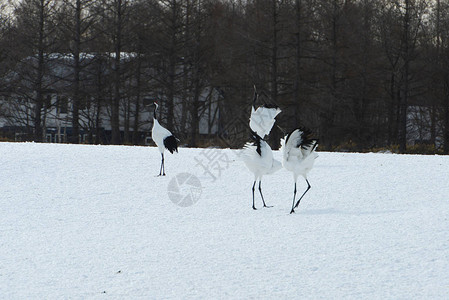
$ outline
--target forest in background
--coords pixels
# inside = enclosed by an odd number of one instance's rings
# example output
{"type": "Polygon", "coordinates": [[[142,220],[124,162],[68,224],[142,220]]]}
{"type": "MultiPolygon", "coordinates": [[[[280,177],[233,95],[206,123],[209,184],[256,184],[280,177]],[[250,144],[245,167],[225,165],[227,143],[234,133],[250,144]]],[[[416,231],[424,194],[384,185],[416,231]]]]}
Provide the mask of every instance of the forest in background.
{"type": "MultiPolygon", "coordinates": [[[[77,143],[80,129],[79,114],[88,100],[90,105],[109,109],[112,131],[110,144],[139,144],[136,134],[144,120],[139,119],[145,95],[152,90],[163,96],[163,124],[169,129],[190,128],[189,132],[173,132],[190,146],[200,146],[203,142],[199,134],[200,92],[209,86],[219,92],[220,128],[217,137],[207,136],[214,141],[243,125],[237,120],[248,120],[254,84],[258,89],[261,101],[279,105],[283,111],[270,137],[271,146],[276,149],[284,132],[301,125],[311,128],[320,140],[320,149],[332,150],[341,149],[361,151],[389,147],[405,154],[416,143],[425,145],[426,152],[449,153],[449,0],[195,0],[26,0],[14,1],[0,0],[0,92],[21,94],[33,105],[29,117],[34,141],[42,141],[43,121],[46,102],[46,77],[54,53],[70,54],[74,61],[70,65],[73,70],[63,89],[71,98],[72,143],[77,143]],[[100,67],[104,60],[112,60],[110,71],[84,77],[85,69],[95,61],[100,67]],[[29,61],[32,72],[15,83],[10,73],[16,71],[29,61]],[[184,113],[182,118],[172,118],[177,99],[182,99],[184,113]],[[410,141],[411,131],[420,133],[418,141],[410,141]],[[88,64],[84,61],[87,53],[95,56],[88,64]],[[124,127],[125,135],[120,135],[120,126],[124,127]],[[128,53],[133,59],[124,58],[123,53],[128,53]]],[[[237,136],[227,141],[232,147],[241,145],[246,137],[237,136]]]]}

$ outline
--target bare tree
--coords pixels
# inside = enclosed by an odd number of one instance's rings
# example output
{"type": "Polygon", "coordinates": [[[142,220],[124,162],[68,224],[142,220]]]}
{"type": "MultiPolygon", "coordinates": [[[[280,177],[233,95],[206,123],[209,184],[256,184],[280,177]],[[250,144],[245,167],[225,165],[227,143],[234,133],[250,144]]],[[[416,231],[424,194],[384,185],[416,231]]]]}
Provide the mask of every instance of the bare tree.
{"type": "Polygon", "coordinates": [[[92,0],[63,0],[63,5],[61,9],[59,24],[59,30],[65,38],[64,44],[68,52],[71,53],[72,60],[69,66],[73,71],[73,75],[66,79],[70,84],[72,109],[71,110],[72,133],[69,138],[69,142],[74,143],[79,143],[80,123],[80,119],[79,115],[80,107],[86,100],[87,95],[83,95],[83,83],[82,74],[87,65],[90,63],[90,56],[86,54],[86,43],[94,37],[88,35],[89,28],[95,20],[94,16],[90,13],[89,9],[92,4],[92,0]]]}
{"type": "Polygon", "coordinates": [[[57,1],[49,0],[24,0],[15,7],[15,14],[17,18],[17,30],[16,49],[24,49],[20,52],[22,56],[18,58],[22,64],[24,73],[20,74],[21,78],[20,83],[23,85],[21,90],[31,102],[33,106],[33,112],[32,119],[34,126],[34,141],[43,141],[44,129],[43,119],[42,118],[45,111],[45,95],[47,88],[53,84],[51,75],[48,71],[48,65],[52,58],[50,54],[56,50],[59,44],[56,34],[56,27],[54,23],[56,12],[59,7],[57,1]]]}
{"type": "Polygon", "coordinates": [[[1,1],[0,4],[0,67],[0,79],[7,70],[7,61],[9,57],[10,53],[10,49],[8,41],[9,38],[8,33],[10,32],[12,24],[11,23],[11,15],[9,11],[9,8],[6,2],[1,1]]]}

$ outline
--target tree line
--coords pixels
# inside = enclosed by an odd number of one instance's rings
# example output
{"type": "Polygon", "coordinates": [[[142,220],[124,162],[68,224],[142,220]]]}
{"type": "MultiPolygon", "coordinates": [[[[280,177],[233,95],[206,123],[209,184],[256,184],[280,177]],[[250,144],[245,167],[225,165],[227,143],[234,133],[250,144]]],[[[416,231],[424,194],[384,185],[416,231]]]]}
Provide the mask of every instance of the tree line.
{"type": "MultiPolygon", "coordinates": [[[[415,142],[424,143],[445,154],[449,154],[449,0],[157,0],[23,0],[14,2],[0,0],[0,89],[23,93],[32,103],[30,118],[35,141],[41,141],[46,86],[53,53],[70,54],[72,72],[62,88],[72,99],[71,113],[72,137],[71,142],[76,143],[80,128],[80,116],[86,101],[97,110],[107,107],[112,128],[111,144],[138,143],[137,132],[144,121],[139,118],[144,108],[143,97],[150,91],[163,97],[163,123],[170,130],[189,128],[188,132],[179,133],[190,146],[200,145],[199,124],[203,104],[199,97],[207,86],[219,92],[220,122],[218,137],[228,137],[247,120],[254,84],[258,90],[262,101],[279,105],[283,111],[272,134],[271,145],[276,148],[283,132],[300,124],[312,128],[320,140],[320,148],[332,150],[346,146],[354,150],[364,150],[397,145],[399,152],[406,152],[408,144],[415,142]],[[7,76],[28,62],[32,67],[25,86],[12,85],[7,76]],[[182,116],[176,119],[172,117],[177,105],[182,105],[182,116]],[[95,55],[95,59],[86,60],[86,54],[95,55]],[[124,127],[124,136],[119,133],[121,123],[124,127]]],[[[237,135],[226,142],[236,146],[244,143],[244,137],[237,135]]],[[[98,125],[101,120],[93,113],[91,122],[98,125]]]]}

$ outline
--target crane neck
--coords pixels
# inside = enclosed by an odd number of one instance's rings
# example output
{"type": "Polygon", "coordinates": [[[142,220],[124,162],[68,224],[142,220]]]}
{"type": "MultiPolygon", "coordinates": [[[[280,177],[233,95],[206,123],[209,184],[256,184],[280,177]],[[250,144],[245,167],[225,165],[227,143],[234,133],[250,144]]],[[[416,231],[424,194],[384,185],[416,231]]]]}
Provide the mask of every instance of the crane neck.
{"type": "Polygon", "coordinates": [[[256,147],[256,151],[260,156],[262,155],[261,148],[261,141],[264,141],[257,133],[250,129],[251,135],[252,138],[256,147]]]}
{"type": "Polygon", "coordinates": [[[253,104],[252,102],[253,105],[254,110],[255,108],[255,104],[258,97],[257,91],[255,89],[254,93],[253,104]]]}

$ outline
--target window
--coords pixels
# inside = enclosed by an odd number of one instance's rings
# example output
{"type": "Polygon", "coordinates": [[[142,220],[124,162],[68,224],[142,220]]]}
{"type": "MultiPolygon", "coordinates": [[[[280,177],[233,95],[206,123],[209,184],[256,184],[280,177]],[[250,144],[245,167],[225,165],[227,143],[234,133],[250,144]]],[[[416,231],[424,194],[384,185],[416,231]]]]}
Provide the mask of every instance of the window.
{"type": "Polygon", "coordinates": [[[63,114],[67,114],[68,112],[68,100],[66,96],[59,96],[58,99],[58,113],[63,114]]]}

